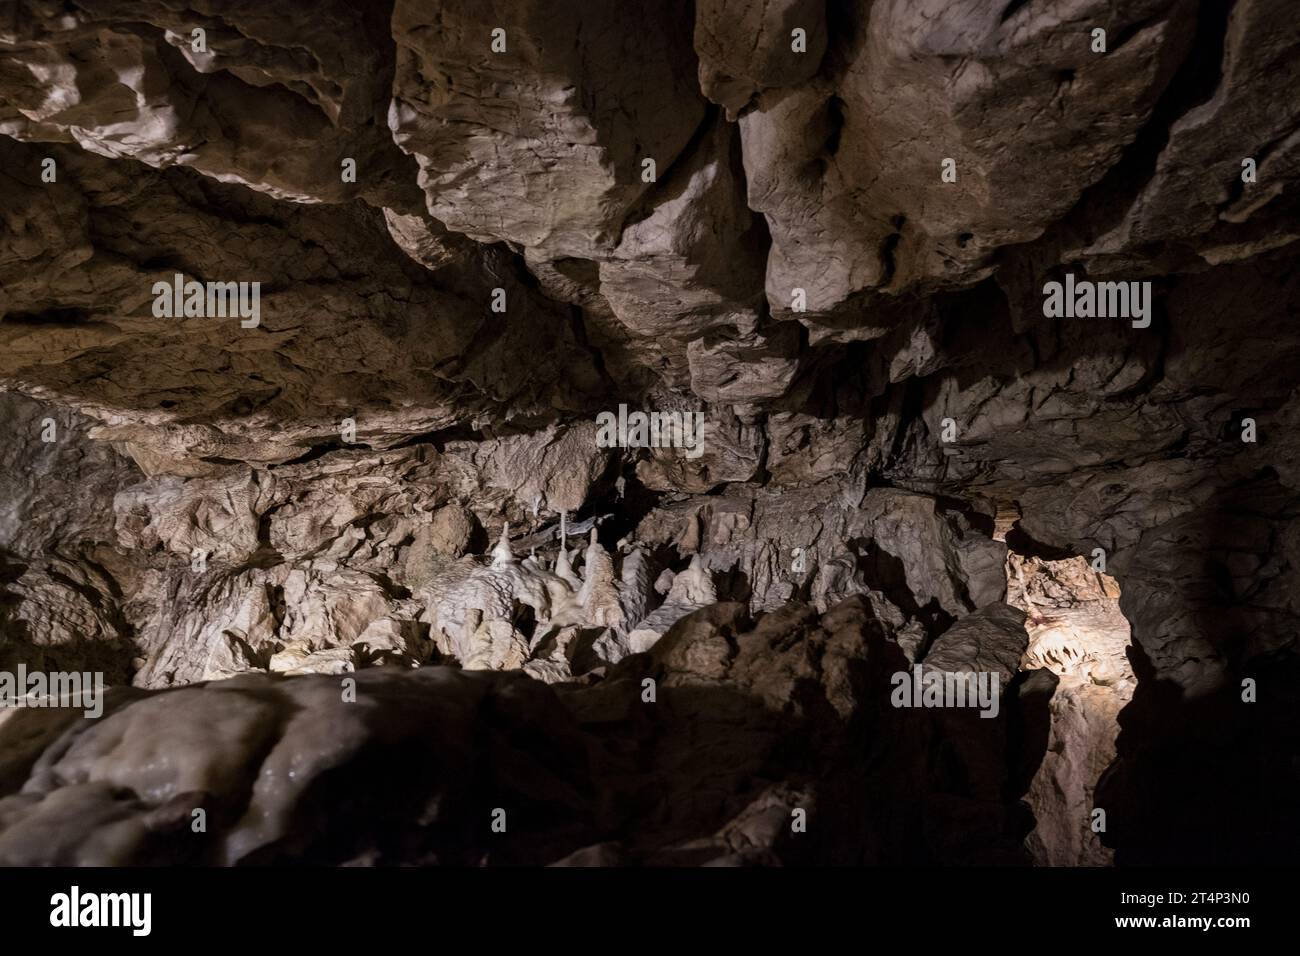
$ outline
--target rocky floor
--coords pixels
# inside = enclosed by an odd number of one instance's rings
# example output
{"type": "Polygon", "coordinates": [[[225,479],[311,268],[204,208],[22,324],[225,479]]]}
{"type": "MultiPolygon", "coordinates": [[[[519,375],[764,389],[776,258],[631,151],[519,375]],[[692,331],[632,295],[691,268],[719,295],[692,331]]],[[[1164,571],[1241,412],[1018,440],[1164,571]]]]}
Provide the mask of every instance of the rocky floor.
{"type": "Polygon", "coordinates": [[[97,719],[74,707],[0,707],[0,863],[1114,864],[1291,861],[1300,847],[1293,800],[1300,789],[1300,579],[1300,242],[1300,22],[1287,0],[694,0],[320,3],[274,12],[247,0],[18,0],[0,18],[0,674],[99,672],[109,687],[97,719]],[[900,685],[929,674],[997,681],[997,711],[892,704],[900,685]],[[259,283],[252,300],[209,292],[223,283],[259,283]],[[636,434],[637,412],[683,426],[636,434]],[[1052,286],[1088,294],[1054,310],[1052,286]]]}

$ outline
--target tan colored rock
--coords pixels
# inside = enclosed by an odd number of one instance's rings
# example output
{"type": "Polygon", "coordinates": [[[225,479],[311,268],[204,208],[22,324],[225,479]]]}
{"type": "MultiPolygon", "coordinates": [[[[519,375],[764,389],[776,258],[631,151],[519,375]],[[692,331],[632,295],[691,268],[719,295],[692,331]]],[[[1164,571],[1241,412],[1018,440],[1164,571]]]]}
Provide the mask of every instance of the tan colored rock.
{"type": "Polygon", "coordinates": [[[600,293],[619,320],[634,335],[653,339],[674,338],[683,344],[705,332],[724,326],[750,333],[758,322],[763,256],[756,218],[745,204],[737,137],[731,126],[718,119],[680,161],[655,194],[655,204],[645,217],[627,225],[616,248],[599,263],[600,293]]]}
{"type": "Polygon", "coordinates": [[[768,90],[740,120],[751,207],[766,214],[774,240],[767,271],[767,294],[772,310],[790,314],[795,289],[804,289],[808,313],[831,312],[865,290],[897,293],[910,287],[972,284],[988,275],[990,254],[1000,246],[1034,239],[1113,165],[1149,115],[1191,40],[1190,26],[1167,0],[1146,0],[1117,12],[1099,0],[1072,1],[1069,16],[1049,15],[1027,4],[1002,21],[1000,8],[980,2],[891,0],[851,12],[848,62],[840,72],[794,87],[768,90]],[[1135,32],[1102,56],[1091,53],[1086,23],[1105,23],[1112,38],[1135,32]],[[944,159],[955,161],[956,182],[942,180],[944,159]],[[1054,173],[1040,177],[1031,171],[1050,166],[1054,173]]]}
{"type": "MultiPolygon", "coordinates": [[[[1205,62],[1201,68],[1207,76],[1213,70],[1222,71],[1212,91],[1173,123],[1152,175],[1132,201],[1119,224],[1082,251],[1089,256],[1113,255],[1174,237],[1195,241],[1224,223],[1235,224],[1269,218],[1274,203],[1300,170],[1300,138],[1295,135],[1300,107],[1292,100],[1274,100],[1267,91],[1300,83],[1300,71],[1295,54],[1300,48],[1300,30],[1285,4],[1276,0],[1252,0],[1232,6],[1231,10],[1207,9],[1202,15],[1212,20],[1208,29],[1223,37],[1221,62],[1205,62]],[[1255,160],[1255,183],[1243,183],[1243,160],[1255,160]]],[[[1221,248],[1206,251],[1213,261],[1227,261],[1232,257],[1221,248]]]]}
{"type": "Polygon", "coordinates": [[[464,509],[455,505],[447,505],[435,511],[427,524],[422,525],[416,533],[405,557],[405,579],[413,589],[423,587],[438,573],[467,552],[474,526],[473,516],[464,509]]]}
{"type": "Polygon", "coordinates": [[[730,0],[700,0],[695,9],[695,47],[700,59],[700,85],[706,96],[726,108],[728,119],[734,120],[751,102],[754,94],[773,87],[790,86],[811,78],[818,70],[827,45],[824,0],[784,0],[758,5],[730,0]]]}
{"type": "Polygon", "coordinates": [[[1039,866],[1113,866],[1114,855],[1093,829],[1094,794],[1097,782],[1116,756],[1115,741],[1119,731],[1119,714],[1129,699],[1097,684],[1068,677],[1059,684],[1050,703],[1051,731],[1043,761],[1025,798],[1034,811],[1036,825],[1026,844],[1039,866]]]}
{"type": "Polygon", "coordinates": [[[1028,636],[1025,631],[1023,613],[1007,604],[989,605],[961,619],[938,638],[924,659],[925,667],[950,672],[985,672],[998,674],[1004,689],[1019,669],[1021,656],[1028,644],[1028,636]]]}
{"type": "Polygon", "coordinates": [[[397,64],[389,123],[398,146],[416,158],[430,213],[453,230],[483,241],[507,240],[525,247],[544,248],[551,258],[592,255],[615,245],[626,216],[648,187],[642,180],[642,159],[653,159],[659,171],[669,170],[704,115],[691,71],[690,40],[673,29],[686,7],[545,4],[530,0],[488,6],[457,0],[433,12],[419,3],[399,0],[392,18],[397,64]],[[504,52],[493,52],[493,30],[504,30],[504,52]]]}
{"type": "Polygon", "coordinates": [[[1293,691],[1300,529],[1295,254],[1297,34],[1279,0],[1208,4],[951,0],[446,3],[274,12],[246,0],[183,9],[167,0],[25,1],[0,26],[0,665],[102,670],[114,685],[107,720],[204,680],[246,680],[228,700],[151,704],[72,762],[53,766],[95,733],[58,715],[0,715],[0,858],[21,862],[389,862],[527,862],[924,864],[1285,862],[1293,691]],[[548,823],[512,828],[510,844],[439,841],[483,826],[457,809],[491,790],[410,776],[490,770],[535,765],[548,823]],[[1009,690],[998,717],[890,707],[888,677],[917,668],[995,671],[1009,690]],[[1044,316],[1043,285],[1066,274],[1151,283],[1151,323],[1044,316]],[[704,414],[704,448],[600,448],[595,416],[619,407],[704,414]],[[259,323],[155,314],[155,282],[260,281],[259,323]],[[209,845],[170,839],[195,798],[170,788],[161,752],[227,810],[209,845]],[[335,860],[311,823],[354,805],[357,846],[335,860]],[[358,795],[341,782],[353,757],[370,772],[393,761],[392,786],[358,795]],[[373,688],[363,723],[333,707],[344,673],[373,688]],[[1093,803],[1112,811],[1104,847],[1085,829],[1093,803]],[[798,840],[782,825],[800,809],[812,825],[798,840]],[[807,24],[809,52],[796,55],[790,32],[807,24]]]}
{"type": "Polygon", "coordinates": [[[110,158],[129,157],[161,169],[184,164],[222,182],[239,182],[278,198],[300,202],[339,202],[360,194],[393,202],[411,196],[403,180],[411,171],[385,134],[383,114],[392,67],[377,42],[385,28],[381,14],[340,3],[325,3],[309,18],[270,18],[254,3],[225,5],[220,14],[179,10],[163,2],[130,3],[97,0],[73,11],[57,12],[41,3],[25,3],[0,41],[6,51],[6,71],[0,78],[0,131],[21,141],[74,142],[84,149],[110,158]],[[355,185],[343,182],[341,162],[352,158],[358,167],[355,185]],[[195,28],[203,29],[203,51],[195,51],[195,28]]]}
{"type": "Polygon", "coordinates": [[[713,604],[718,600],[710,572],[702,565],[699,555],[695,555],[687,568],[673,578],[672,584],[663,604],[629,631],[627,639],[627,653],[642,653],[653,647],[662,635],[678,621],[690,613],[713,604]]]}

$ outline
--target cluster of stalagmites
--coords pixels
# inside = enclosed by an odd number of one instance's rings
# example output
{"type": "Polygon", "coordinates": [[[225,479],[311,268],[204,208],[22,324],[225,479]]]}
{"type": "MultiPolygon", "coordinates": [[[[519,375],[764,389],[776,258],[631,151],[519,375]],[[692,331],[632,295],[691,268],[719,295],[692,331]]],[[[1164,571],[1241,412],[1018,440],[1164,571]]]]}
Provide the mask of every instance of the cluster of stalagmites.
{"type": "Polygon", "coordinates": [[[587,547],[569,551],[565,515],[560,515],[559,546],[553,562],[534,548],[522,561],[513,552],[506,523],[487,563],[470,555],[440,566],[417,593],[427,601],[428,617],[438,651],[468,668],[520,669],[545,682],[575,677],[574,662],[616,663],[628,654],[646,651],[679,617],[718,600],[711,577],[696,554],[686,569],[675,575],[668,569],[652,581],[650,559],[643,548],[631,548],[623,555],[617,575],[613,558],[599,542],[597,527],[592,527],[587,547]],[[655,589],[664,590],[668,591],[659,606],[651,611],[655,589]],[[530,634],[520,629],[522,610],[528,611],[530,634]]]}

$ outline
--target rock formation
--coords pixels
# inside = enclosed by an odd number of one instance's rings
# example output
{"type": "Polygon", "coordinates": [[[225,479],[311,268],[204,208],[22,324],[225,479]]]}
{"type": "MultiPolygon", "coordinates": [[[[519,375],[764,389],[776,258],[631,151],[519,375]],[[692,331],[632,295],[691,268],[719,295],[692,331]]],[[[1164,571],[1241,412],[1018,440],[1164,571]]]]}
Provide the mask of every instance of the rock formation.
{"type": "Polygon", "coordinates": [[[1064,865],[1285,861],[1300,848],[1292,807],[1300,784],[1299,444],[1300,22],[1285,0],[1011,0],[771,0],[322,3],[269,15],[260,4],[15,0],[0,30],[0,674],[100,673],[108,687],[98,718],[73,707],[0,707],[0,863],[986,863],[1064,865]],[[994,688],[997,706],[952,705],[952,688],[994,688]],[[344,770],[359,767],[384,782],[360,791],[344,770]],[[187,828],[197,808],[211,820],[202,839],[187,828]]]}

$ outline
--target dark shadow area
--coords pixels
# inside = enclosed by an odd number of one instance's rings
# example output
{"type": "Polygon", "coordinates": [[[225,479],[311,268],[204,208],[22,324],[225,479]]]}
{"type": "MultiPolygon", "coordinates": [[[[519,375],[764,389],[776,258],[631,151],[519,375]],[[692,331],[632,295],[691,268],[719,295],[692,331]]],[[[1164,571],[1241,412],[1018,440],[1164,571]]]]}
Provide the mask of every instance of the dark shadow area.
{"type": "Polygon", "coordinates": [[[1300,850],[1300,824],[1295,815],[1294,794],[1300,782],[1300,663],[1293,652],[1299,621],[1289,607],[1297,573],[1285,555],[1276,553],[1276,540],[1300,514],[1300,499],[1266,474],[1244,486],[1221,493],[1204,508],[1174,521],[1147,538],[1124,582],[1123,605],[1135,631],[1130,657],[1138,682],[1132,702],[1121,713],[1117,757],[1099,782],[1095,801],[1107,812],[1108,829],[1102,841],[1116,850],[1117,865],[1291,864],[1300,850]],[[1179,575],[1168,578],[1171,558],[1179,575]],[[1179,557],[1196,556],[1180,568],[1179,557]]]}

